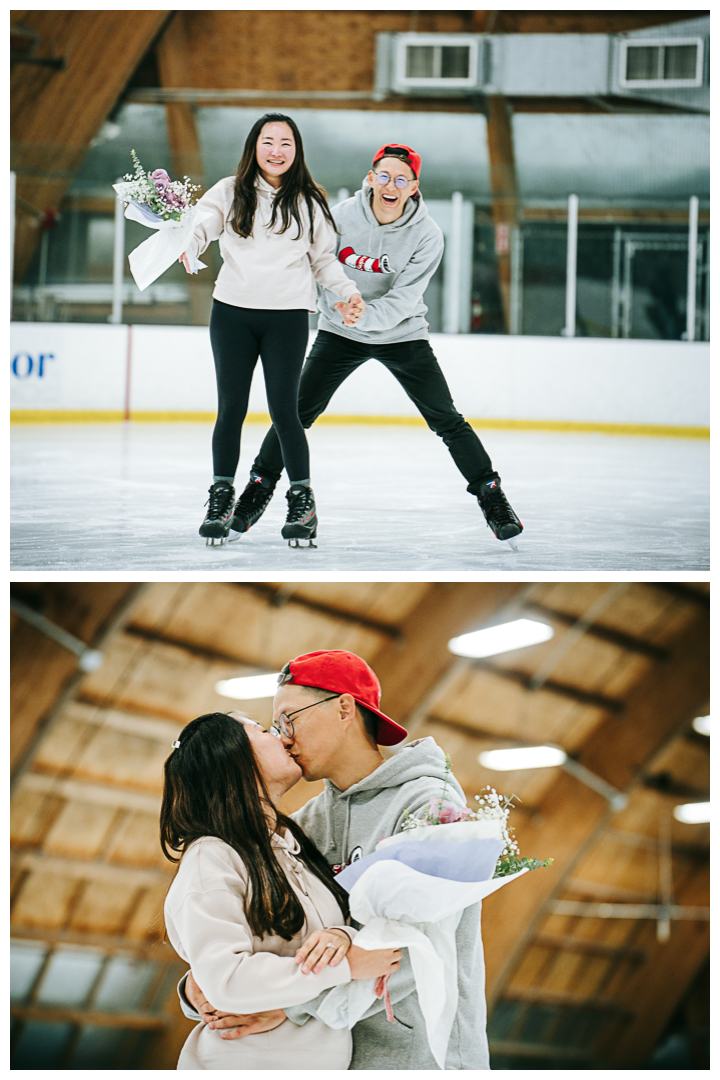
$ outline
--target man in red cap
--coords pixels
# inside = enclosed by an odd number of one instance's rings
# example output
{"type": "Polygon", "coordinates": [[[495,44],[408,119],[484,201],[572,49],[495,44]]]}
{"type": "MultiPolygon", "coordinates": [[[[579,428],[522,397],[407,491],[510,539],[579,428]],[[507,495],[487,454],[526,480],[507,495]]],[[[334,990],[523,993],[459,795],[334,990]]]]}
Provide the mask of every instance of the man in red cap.
{"type": "MultiPolygon", "coordinates": [[[[388,758],[382,757],[377,745],[396,746],[408,733],[380,710],[380,682],[366,662],[351,652],[332,650],[304,654],[287,663],[281,674],[274,702],[274,728],[308,781],[325,779],[325,790],[292,815],[337,872],[357,859],[374,851],[379,840],[400,831],[405,811],[416,812],[433,798],[441,798],[462,809],[466,804],[465,795],[452,774],[448,774],[445,755],[431,737],[411,742],[388,758]]],[[[405,956],[389,987],[396,1023],[388,1024],[382,999],[353,1027],[353,1054],[350,1069],[437,1069],[437,1064],[430,1049],[410,965],[405,956]]],[[[445,1067],[449,1069],[489,1069],[479,904],[465,910],[456,930],[459,1000],[445,1067]]],[[[324,995],[301,1005],[250,1015],[217,1014],[190,976],[180,986],[185,1015],[211,1023],[215,1029],[228,1029],[225,1037],[238,1038],[270,1030],[288,1021],[302,1026],[316,1011],[324,995]],[[200,1011],[189,1008],[183,993],[200,1011]]]]}
{"type": "MultiPolygon", "coordinates": [[[[361,318],[351,304],[336,303],[335,295],[320,287],[318,334],[301,374],[298,408],[301,424],[308,429],[327,407],[334,392],[350,374],[369,359],[377,359],[393,374],[434,432],[442,438],[497,539],[513,543],[523,527],[502,490],[500,478],[478,436],[456,408],[443,373],[429,343],[429,327],[422,295],[442,260],[444,241],[442,232],[430,216],[419,190],[421,156],[409,146],[389,142],[378,149],[362,186],[353,197],[332,208],[338,231],[337,254],[349,276],[355,280],[367,306],[361,318]]],[[[274,427],[269,430],[252,467],[249,482],[236,504],[230,528],[245,533],[264,513],[283,470],[283,457],[274,427]]]]}

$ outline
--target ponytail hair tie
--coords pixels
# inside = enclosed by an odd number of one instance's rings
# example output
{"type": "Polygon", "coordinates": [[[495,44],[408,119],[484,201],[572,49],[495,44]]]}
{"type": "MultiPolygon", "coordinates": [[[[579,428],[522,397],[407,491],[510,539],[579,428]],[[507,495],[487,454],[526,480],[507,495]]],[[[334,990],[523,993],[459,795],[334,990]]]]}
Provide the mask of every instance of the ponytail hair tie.
{"type": "Polygon", "coordinates": [[[181,744],[180,745],[180,741],[173,741],[171,745],[173,749],[179,748],[181,744]]]}

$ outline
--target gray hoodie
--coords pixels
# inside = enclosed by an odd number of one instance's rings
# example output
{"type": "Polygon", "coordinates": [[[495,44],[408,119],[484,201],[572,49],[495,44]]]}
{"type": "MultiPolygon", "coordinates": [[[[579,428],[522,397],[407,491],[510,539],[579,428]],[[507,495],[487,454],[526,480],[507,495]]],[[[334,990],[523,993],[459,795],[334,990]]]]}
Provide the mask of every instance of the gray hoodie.
{"type": "Polygon", "coordinates": [[[332,212],[340,234],[337,240],[336,251],[345,272],[357,285],[368,307],[355,327],[345,326],[339,313],[333,309],[338,296],[319,285],[318,307],[320,314],[318,328],[360,342],[382,344],[428,338],[427,308],[423,301],[423,294],[442,258],[444,242],[442,231],[430,216],[421,195],[407,199],[401,218],[391,224],[380,225],[372,210],[370,196],[372,190],[366,178],[361,188],[353,197],[333,207],[332,212]]]}
{"type": "MultiPolygon", "coordinates": [[[[461,808],[466,805],[465,796],[452,773],[445,788],[446,756],[431,737],[411,742],[362,781],[342,792],[326,779],[324,792],[310,801],[293,816],[332,865],[342,866],[372,852],[380,838],[399,832],[404,810],[417,811],[433,797],[440,797],[444,789],[446,801],[461,808]]],[[[381,1000],[353,1029],[353,1054],[350,1069],[437,1070],[428,1042],[409,963],[404,953],[400,970],[392,976],[389,985],[396,1023],[389,1024],[381,1000]]],[[[486,1018],[484,958],[480,930],[481,903],[465,910],[456,932],[459,988],[459,1003],[446,1058],[446,1069],[489,1069],[486,1018]]],[[[284,1009],[290,1021],[302,1025],[314,1015],[322,996],[313,1001],[284,1009]]]]}

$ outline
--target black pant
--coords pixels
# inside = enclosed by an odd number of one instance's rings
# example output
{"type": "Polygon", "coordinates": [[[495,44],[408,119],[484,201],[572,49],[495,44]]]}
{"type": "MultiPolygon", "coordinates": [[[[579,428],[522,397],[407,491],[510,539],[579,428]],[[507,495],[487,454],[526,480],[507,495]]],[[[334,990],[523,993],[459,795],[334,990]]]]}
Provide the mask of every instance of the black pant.
{"type": "Polygon", "coordinates": [[[210,321],[210,335],[215,365],[218,396],[218,412],[212,440],[214,475],[234,477],[239,459],[241,430],[246,416],[252,377],[259,355],[262,363],[268,404],[282,469],[283,460],[291,481],[309,478],[309,454],[306,436],[298,415],[298,386],[308,338],[308,312],[303,309],[281,310],[251,309],[231,306],[214,299],[210,321]]]}
{"type": "MultiPolygon", "coordinates": [[[[308,429],[327,406],[334,392],[350,374],[368,359],[375,358],[393,374],[416,406],[431,429],[443,439],[459,469],[468,482],[468,491],[477,495],[483,481],[493,478],[499,481],[490,459],[477,435],[455,408],[447,383],[428,341],[424,339],[377,345],[360,343],[326,331],[319,331],[301,375],[298,404],[299,416],[304,427],[308,429]]],[[[257,472],[274,480],[279,480],[283,465],[283,456],[275,429],[271,428],[267,433],[253,467],[257,472]]]]}

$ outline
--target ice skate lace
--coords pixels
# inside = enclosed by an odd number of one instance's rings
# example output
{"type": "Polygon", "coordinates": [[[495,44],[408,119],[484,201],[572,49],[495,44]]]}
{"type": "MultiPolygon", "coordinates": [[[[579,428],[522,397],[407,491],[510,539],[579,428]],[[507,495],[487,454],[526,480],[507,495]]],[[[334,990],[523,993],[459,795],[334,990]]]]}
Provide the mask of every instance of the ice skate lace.
{"type": "Polygon", "coordinates": [[[481,498],[481,506],[486,515],[492,518],[498,525],[502,525],[516,522],[516,516],[501,488],[494,488],[481,498]]]}
{"type": "Polygon", "coordinates": [[[288,494],[288,507],[287,524],[302,521],[307,511],[313,509],[313,494],[308,488],[302,488],[297,491],[293,491],[288,494]]]}
{"type": "Polygon", "coordinates": [[[209,498],[205,505],[208,506],[206,518],[211,520],[221,518],[226,514],[232,502],[234,495],[232,488],[226,485],[213,485],[209,490],[209,498]]]}

